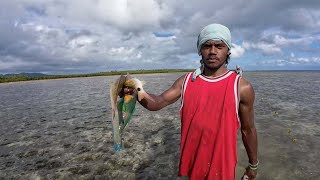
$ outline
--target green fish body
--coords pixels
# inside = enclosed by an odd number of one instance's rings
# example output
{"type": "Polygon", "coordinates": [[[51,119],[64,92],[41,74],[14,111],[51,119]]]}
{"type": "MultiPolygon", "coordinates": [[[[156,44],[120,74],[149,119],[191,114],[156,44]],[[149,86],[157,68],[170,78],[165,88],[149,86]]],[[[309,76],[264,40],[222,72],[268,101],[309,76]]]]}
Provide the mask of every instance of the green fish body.
{"type": "Polygon", "coordinates": [[[130,121],[135,111],[136,99],[136,97],[132,95],[127,95],[123,98],[121,98],[118,102],[118,111],[122,113],[119,113],[120,125],[120,133],[122,134],[126,126],[130,121]],[[130,96],[129,98],[127,97],[126,96],[130,96]]]}

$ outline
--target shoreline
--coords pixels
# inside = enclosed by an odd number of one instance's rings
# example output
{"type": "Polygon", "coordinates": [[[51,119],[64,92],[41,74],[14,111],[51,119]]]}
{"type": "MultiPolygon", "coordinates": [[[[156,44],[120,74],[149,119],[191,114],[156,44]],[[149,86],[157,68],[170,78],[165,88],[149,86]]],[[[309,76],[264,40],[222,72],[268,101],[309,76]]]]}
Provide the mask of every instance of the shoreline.
{"type": "MultiPolygon", "coordinates": [[[[35,76],[19,76],[21,75],[5,77],[6,76],[0,76],[0,84],[8,84],[20,82],[26,82],[39,81],[48,80],[65,79],[78,78],[95,77],[102,76],[104,77],[122,75],[126,75],[127,73],[136,75],[153,74],[163,74],[172,73],[191,72],[195,70],[193,69],[161,69],[157,70],[138,70],[118,71],[102,72],[87,74],[79,74],[61,75],[57,75],[35,76]],[[21,78],[21,80],[17,79],[14,78],[21,78]]],[[[316,72],[320,72],[320,70],[249,70],[247,71],[242,71],[245,72],[257,73],[262,72],[262,73],[275,72],[285,72],[289,73],[296,72],[300,73],[305,72],[309,72],[311,73],[316,72]]],[[[228,69],[231,70],[233,69],[228,69]]]]}
{"type": "Polygon", "coordinates": [[[37,76],[22,76],[16,75],[18,76],[12,76],[8,77],[0,76],[0,84],[5,84],[9,83],[22,82],[34,81],[45,80],[66,79],[75,78],[94,77],[103,76],[107,76],[126,75],[127,73],[132,74],[140,74],[138,75],[145,74],[157,74],[170,73],[189,72],[193,70],[187,69],[160,69],[158,70],[136,70],[120,71],[102,72],[87,74],[81,74],[61,75],[57,75],[37,76]]]}

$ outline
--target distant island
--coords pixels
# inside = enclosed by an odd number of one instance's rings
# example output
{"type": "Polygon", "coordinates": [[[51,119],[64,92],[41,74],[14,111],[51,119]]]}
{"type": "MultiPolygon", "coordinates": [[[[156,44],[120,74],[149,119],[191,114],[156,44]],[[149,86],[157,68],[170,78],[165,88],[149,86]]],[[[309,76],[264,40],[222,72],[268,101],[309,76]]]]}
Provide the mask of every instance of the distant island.
{"type": "Polygon", "coordinates": [[[103,76],[120,75],[124,75],[128,73],[133,74],[142,74],[163,73],[184,72],[189,72],[193,70],[187,69],[159,69],[157,70],[136,70],[118,71],[102,72],[86,74],[81,74],[61,75],[49,75],[41,73],[28,73],[10,74],[6,74],[4,75],[0,74],[0,83],[4,83],[21,81],[42,80],[52,79],[67,78],[89,77],[98,76],[103,76]]]}

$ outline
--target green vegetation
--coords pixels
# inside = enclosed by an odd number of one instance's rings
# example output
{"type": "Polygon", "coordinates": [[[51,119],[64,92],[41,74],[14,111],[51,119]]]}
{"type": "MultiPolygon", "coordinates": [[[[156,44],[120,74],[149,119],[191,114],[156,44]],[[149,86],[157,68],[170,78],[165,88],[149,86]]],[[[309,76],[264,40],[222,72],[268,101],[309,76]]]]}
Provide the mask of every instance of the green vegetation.
{"type": "Polygon", "coordinates": [[[126,75],[127,73],[132,74],[145,74],[160,73],[164,73],[183,72],[188,72],[193,70],[183,69],[160,69],[158,70],[138,70],[118,71],[102,72],[87,74],[82,74],[62,75],[54,75],[36,76],[32,76],[24,75],[18,74],[20,75],[4,76],[0,76],[0,83],[14,82],[21,81],[41,80],[53,79],[66,78],[72,78],[85,77],[102,76],[121,75],[126,75]]]}

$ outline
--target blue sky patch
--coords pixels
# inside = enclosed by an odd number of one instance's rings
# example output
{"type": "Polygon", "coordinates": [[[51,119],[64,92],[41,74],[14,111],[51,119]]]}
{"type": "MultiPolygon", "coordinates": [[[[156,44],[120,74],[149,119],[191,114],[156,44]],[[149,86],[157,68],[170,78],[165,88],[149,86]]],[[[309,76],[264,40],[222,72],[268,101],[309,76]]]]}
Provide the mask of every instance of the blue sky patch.
{"type": "Polygon", "coordinates": [[[27,12],[34,16],[47,16],[45,8],[43,8],[35,6],[29,6],[25,8],[27,12]]]}
{"type": "Polygon", "coordinates": [[[153,32],[153,34],[157,37],[171,37],[175,35],[173,33],[161,32],[153,32]]]}

